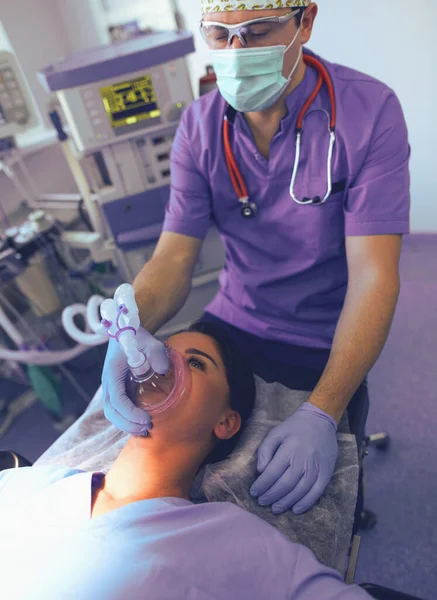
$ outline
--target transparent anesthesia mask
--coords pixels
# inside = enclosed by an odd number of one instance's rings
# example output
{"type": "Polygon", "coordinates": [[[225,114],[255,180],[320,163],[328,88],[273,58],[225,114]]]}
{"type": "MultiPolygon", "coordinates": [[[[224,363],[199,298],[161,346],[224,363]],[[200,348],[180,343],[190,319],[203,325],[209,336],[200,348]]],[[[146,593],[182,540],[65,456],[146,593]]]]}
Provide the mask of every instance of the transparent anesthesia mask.
{"type": "MultiPolygon", "coordinates": [[[[122,284],[116,291],[113,299],[105,299],[100,308],[102,319],[102,325],[106,329],[107,335],[119,344],[126,357],[129,369],[126,378],[126,393],[133,404],[145,411],[155,420],[160,417],[187,397],[191,388],[191,372],[185,359],[176,351],[166,344],[165,349],[170,367],[164,376],[155,372],[147,359],[147,351],[138,346],[137,333],[140,326],[140,320],[133,287],[129,284],[122,284]]],[[[153,337],[147,334],[152,342],[153,337]]]]}
{"type": "Polygon", "coordinates": [[[152,371],[142,377],[129,373],[126,385],[127,394],[134,404],[149,413],[155,421],[157,416],[161,417],[166,412],[180,404],[182,400],[187,398],[191,388],[191,372],[184,358],[175,350],[168,346],[166,347],[170,368],[164,376],[152,371]]]}

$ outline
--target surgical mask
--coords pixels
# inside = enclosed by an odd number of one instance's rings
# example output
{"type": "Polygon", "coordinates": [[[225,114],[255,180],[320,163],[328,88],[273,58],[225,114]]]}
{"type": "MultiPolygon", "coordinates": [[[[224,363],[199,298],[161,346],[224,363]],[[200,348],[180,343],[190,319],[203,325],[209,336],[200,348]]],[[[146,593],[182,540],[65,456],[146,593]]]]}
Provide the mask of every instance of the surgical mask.
{"type": "Polygon", "coordinates": [[[299,64],[302,52],[302,47],[288,78],[283,78],[284,55],[295,42],[300,32],[300,27],[291,43],[287,47],[282,45],[276,46],[257,47],[236,49],[223,49],[210,51],[211,58],[217,78],[217,85],[222,96],[234,109],[240,112],[255,112],[265,110],[274,104],[280,97],[293,76],[299,64]]]}

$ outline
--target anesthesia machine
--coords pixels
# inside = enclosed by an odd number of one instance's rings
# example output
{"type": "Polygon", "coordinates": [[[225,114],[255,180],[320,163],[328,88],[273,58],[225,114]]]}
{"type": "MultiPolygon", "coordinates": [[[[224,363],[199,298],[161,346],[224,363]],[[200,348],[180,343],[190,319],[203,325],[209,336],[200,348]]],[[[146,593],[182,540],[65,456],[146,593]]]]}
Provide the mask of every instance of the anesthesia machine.
{"type": "MultiPolygon", "coordinates": [[[[126,41],[99,47],[70,56],[42,70],[38,75],[47,92],[55,92],[71,139],[67,141],[58,123],[58,133],[65,146],[70,141],[67,159],[80,191],[94,232],[63,232],[63,242],[73,247],[88,249],[94,262],[110,260],[115,264],[122,280],[131,282],[152,254],[161,230],[166,203],[169,197],[171,145],[183,110],[194,100],[185,56],[194,51],[193,38],[189,33],[161,32],[126,41]]],[[[224,261],[224,253],[217,233],[212,229],[205,241],[193,282],[193,292],[183,310],[169,326],[177,327],[196,318],[217,289],[217,278],[224,261]]]]}

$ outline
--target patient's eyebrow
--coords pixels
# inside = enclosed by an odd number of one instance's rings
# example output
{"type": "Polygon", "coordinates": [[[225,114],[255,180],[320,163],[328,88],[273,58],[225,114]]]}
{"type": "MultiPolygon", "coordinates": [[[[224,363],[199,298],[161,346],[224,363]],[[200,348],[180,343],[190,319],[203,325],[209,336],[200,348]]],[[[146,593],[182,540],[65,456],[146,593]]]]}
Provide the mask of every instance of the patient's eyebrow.
{"type": "Polygon", "coordinates": [[[194,354],[202,356],[210,360],[218,370],[218,366],[215,360],[208,354],[198,349],[194,348],[189,348],[185,350],[185,354],[194,354]]]}

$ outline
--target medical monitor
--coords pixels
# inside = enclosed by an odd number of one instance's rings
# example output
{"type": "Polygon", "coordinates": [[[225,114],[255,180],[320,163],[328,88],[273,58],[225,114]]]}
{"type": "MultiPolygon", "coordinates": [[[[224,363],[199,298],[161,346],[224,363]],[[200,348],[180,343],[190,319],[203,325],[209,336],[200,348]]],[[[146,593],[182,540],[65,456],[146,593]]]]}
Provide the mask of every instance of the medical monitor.
{"type": "Polygon", "coordinates": [[[113,128],[132,125],[144,120],[160,119],[161,113],[158,105],[156,95],[151,76],[146,74],[135,79],[100,88],[100,92],[106,113],[113,128]]]}

